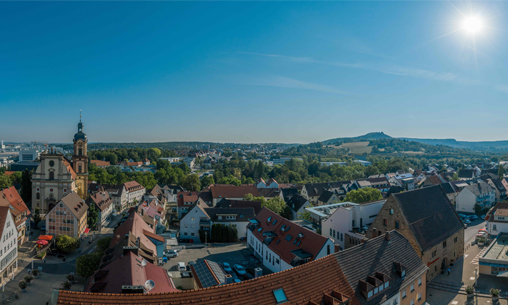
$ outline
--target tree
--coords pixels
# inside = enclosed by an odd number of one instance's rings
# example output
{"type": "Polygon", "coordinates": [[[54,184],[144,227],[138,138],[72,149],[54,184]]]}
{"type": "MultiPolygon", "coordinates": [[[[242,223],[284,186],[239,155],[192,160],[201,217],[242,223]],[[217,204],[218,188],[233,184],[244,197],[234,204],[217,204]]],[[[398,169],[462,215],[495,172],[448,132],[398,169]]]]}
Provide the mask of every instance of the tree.
{"type": "Polygon", "coordinates": [[[286,205],[282,198],[278,196],[271,199],[270,199],[264,203],[262,201],[262,207],[265,207],[269,209],[275,213],[282,216],[282,214],[286,206],[286,205]]]}
{"type": "Polygon", "coordinates": [[[92,229],[96,226],[98,219],[98,213],[95,208],[95,204],[91,203],[89,209],[88,208],[87,223],[89,228],[92,229]]]}
{"type": "Polygon", "coordinates": [[[193,174],[186,176],[182,182],[180,183],[186,190],[191,191],[197,191],[201,190],[201,182],[197,174],[193,174]]]}
{"type": "Polygon", "coordinates": [[[38,207],[36,207],[33,218],[34,220],[35,226],[36,228],[38,224],[41,220],[40,212],[38,207]]]}
{"type": "Polygon", "coordinates": [[[76,269],[77,275],[81,276],[86,278],[92,275],[99,266],[100,261],[102,256],[98,253],[89,253],[91,254],[86,254],[78,257],[76,263],[76,269]]]}
{"type": "Polygon", "coordinates": [[[11,186],[11,181],[9,177],[3,174],[1,175],[0,176],[0,189],[2,189],[7,188],[11,186]]]}
{"type": "Polygon", "coordinates": [[[235,177],[233,176],[227,176],[229,177],[224,177],[219,180],[218,183],[219,184],[229,184],[237,186],[239,186],[241,185],[241,181],[235,177]]]}
{"type": "Polygon", "coordinates": [[[26,169],[22,174],[21,183],[21,187],[20,194],[24,202],[27,203],[31,201],[32,195],[32,193],[31,172],[26,169]]]}
{"type": "Polygon", "coordinates": [[[105,237],[98,240],[97,245],[97,247],[100,252],[104,252],[109,246],[111,243],[112,237],[105,237]]]}
{"type": "Polygon", "coordinates": [[[61,235],[56,238],[56,248],[60,251],[65,253],[69,253],[75,250],[79,247],[80,243],[79,239],[78,238],[74,238],[67,235],[61,235]]]}
{"type": "Polygon", "coordinates": [[[504,170],[503,165],[499,164],[498,167],[498,175],[500,180],[503,180],[504,176],[504,170]]]}
{"type": "Polygon", "coordinates": [[[474,206],[474,210],[475,214],[480,215],[482,214],[482,208],[479,204],[475,204],[474,206]]]}
{"type": "Polygon", "coordinates": [[[213,175],[206,175],[208,176],[204,176],[201,180],[201,186],[203,190],[205,188],[212,184],[215,184],[214,180],[213,175]]]}
{"type": "Polygon", "coordinates": [[[365,188],[361,189],[355,190],[347,193],[345,200],[345,202],[362,203],[369,202],[382,199],[382,196],[380,191],[374,188],[365,188]]]}
{"type": "Polygon", "coordinates": [[[459,177],[457,173],[454,173],[452,177],[453,181],[458,181],[459,179],[459,177]]]}
{"type": "MultiPolygon", "coordinates": [[[[309,211],[305,208],[304,207],[304,212],[300,214],[300,218],[304,220],[306,220],[310,222],[312,221],[312,219],[310,211],[309,211]]],[[[309,208],[312,207],[314,206],[312,205],[314,204],[310,203],[309,208]]]]}

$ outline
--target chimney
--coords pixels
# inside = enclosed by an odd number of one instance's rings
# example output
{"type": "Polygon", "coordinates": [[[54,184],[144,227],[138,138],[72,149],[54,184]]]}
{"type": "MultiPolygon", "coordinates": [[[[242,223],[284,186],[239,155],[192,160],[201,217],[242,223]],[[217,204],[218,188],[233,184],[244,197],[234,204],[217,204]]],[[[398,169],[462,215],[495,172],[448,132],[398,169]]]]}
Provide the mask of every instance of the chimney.
{"type": "Polygon", "coordinates": [[[226,274],[225,277],[225,284],[229,284],[233,283],[233,278],[231,274],[226,274]]]}
{"type": "Polygon", "coordinates": [[[390,241],[390,233],[388,232],[386,232],[385,236],[385,240],[388,241],[390,241]]]}

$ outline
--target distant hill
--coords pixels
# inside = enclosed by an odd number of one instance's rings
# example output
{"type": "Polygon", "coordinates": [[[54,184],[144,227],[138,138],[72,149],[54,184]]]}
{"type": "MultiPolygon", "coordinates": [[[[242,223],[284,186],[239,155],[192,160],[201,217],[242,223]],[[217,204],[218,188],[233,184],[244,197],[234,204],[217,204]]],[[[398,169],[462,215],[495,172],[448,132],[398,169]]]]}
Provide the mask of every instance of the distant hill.
{"type": "Polygon", "coordinates": [[[372,132],[357,137],[341,138],[329,139],[331,140],[322,141],[323,144],[326,145],[338,143],[356,142],[361,141],[375,140],[382,139],[391,139],[393,138],[387,135],[383,132],[372,132]]]}
{"type": "Polygon", "coordinates": [[[335,138],[323,141],[321,142],[325,145],[347,143],[351,142],[368,141],[388,139],[396,139],[421,143],[436,146],[444,145],[449,147],[484,152],[508,152],[508,140],[498,141],[481,141],[475,142],[471,141],[458,141],[454,139],[432,139],[410,138],[394,138],[382,132],[372,132],[356,137],[335,138]]]}

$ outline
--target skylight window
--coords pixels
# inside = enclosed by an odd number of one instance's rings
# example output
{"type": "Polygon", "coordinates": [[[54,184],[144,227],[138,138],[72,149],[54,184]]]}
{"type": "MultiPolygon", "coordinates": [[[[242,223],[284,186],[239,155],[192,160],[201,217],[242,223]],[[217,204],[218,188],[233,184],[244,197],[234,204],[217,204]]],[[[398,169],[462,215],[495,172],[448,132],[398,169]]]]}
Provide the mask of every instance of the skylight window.
{"type": "Polygon", "coordinates": [[[269,217],[267,220],[267,222],[270,222],[272,218],[273,217],[269,217]]]}
{"type": "Polygon", "coordinates": [[[275,225],[277,223],[277,219],[275,219],[272,224],[273,225],[275,225]]]}
{"type": "Polygon", "coordinates": [[[287,235],[285,239],[288,241],[291,241],[292,237],[291,235],[287,235]]]}
{"type": "Polygon", "coordinates": [[[273,293],[275,297],[277,304],[281,304],[287,302],[288,300],[283,289],[281,288],[282,289],[273,290],[273,293]]]}
{"type": "Polygon", "coordinates": [[[259,227],[258,232],[260,232],[264,229],[262,227],[259,227]]]}

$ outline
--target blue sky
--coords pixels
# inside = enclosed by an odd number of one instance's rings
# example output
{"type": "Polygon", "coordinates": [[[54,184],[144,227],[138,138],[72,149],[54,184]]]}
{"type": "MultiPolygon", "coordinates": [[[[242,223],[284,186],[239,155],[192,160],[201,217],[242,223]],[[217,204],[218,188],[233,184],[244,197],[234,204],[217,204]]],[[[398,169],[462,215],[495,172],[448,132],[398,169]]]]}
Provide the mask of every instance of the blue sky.
{"type": "Polygon", "coordinates": [[[272,142],[305,143],[378,131],[397,137],[454,138],[461,140],[507,140],[505,119],[508,115],[507,31],[506,4],[502,2],[375,2],[120,2],[0,2],[0,138],[9,141],[26,141],[71,142],[82,108],[85,130],[91,142],[203,141],[226,142],[272,142]],[[461,29],[462,20],[471,14],[481,16],[485,28],[474,36],[461,29]]]}

